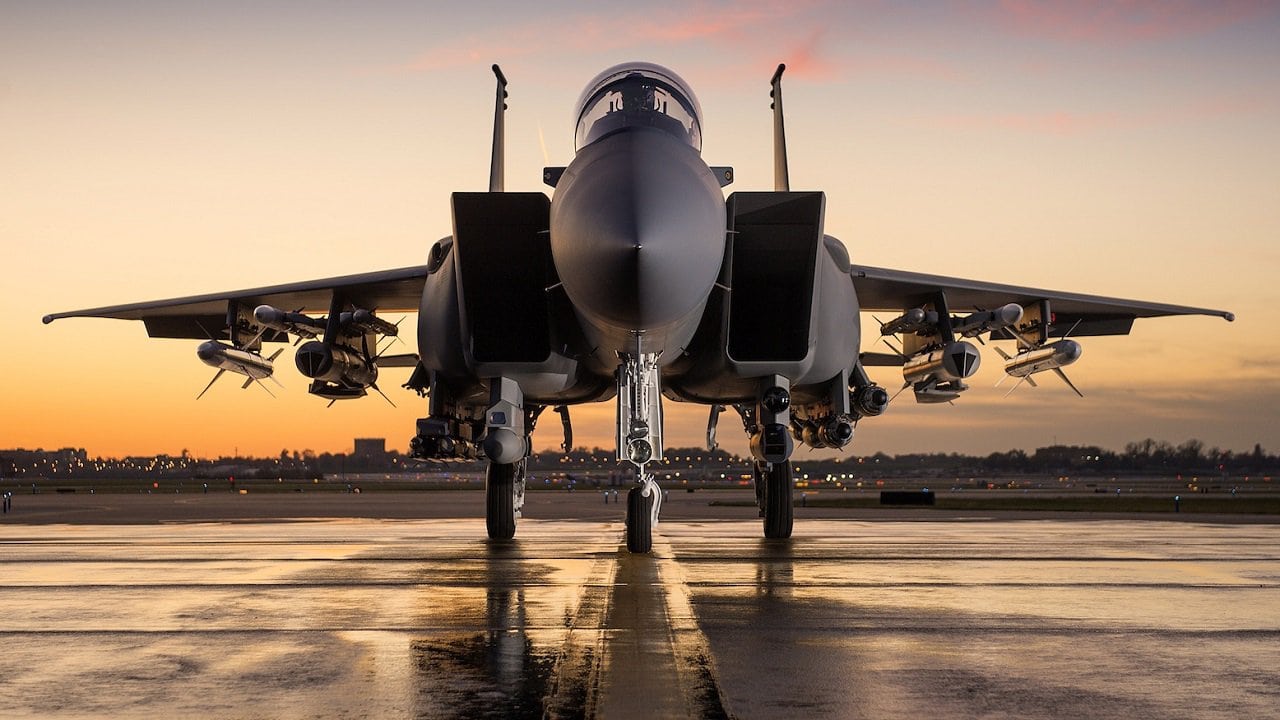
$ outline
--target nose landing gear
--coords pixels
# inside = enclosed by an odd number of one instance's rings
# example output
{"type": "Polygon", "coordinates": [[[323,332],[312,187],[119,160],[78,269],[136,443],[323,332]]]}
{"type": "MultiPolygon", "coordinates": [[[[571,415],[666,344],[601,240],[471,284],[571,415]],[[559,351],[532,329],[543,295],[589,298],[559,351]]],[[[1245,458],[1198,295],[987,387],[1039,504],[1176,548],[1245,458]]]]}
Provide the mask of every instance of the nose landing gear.
{"type": "Polygon", "coordinates": [[[661,490],[651,475],[644,474],[638,485],[628,492],[626,520],[626,535],[628,552],[643,553],[650,552],[652,548],[652,528],[657,525],[662,499],[661,490]]]}
{"type": "Polygon", "coordinates": [[[658,354],[638,353],[634,356],[624,357],[618,372],[618,459],[628,461],[635,465],[637,485],[629,491],[626,516],[626,537],[628,551],[635,553],[651,552],[652,547],[652,528],[657,524],[661,503],[661,491],[652,475],[645,470],[647,463],[662,458],[662,419],[658,354]]]}

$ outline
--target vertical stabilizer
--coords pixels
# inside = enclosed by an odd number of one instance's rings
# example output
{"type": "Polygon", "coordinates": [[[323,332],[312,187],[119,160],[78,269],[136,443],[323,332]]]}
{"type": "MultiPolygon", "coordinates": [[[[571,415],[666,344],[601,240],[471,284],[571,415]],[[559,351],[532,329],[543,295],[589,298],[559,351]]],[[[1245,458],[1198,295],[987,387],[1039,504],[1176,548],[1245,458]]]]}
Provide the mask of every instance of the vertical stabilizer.
{"type": "Polygon", "coordinates": [[[498,64],[493,64],[492,69],[497,79],[496,92],[489,192],[503,192],[504,188],[504,114],[506,107],[505,100],[508,96],[506,90],[507,81],[498,64]]]}
{"type": "Polygon", "coordinates": [[[771,92],[773,116],[774,159],[775,191],[789,191],[789,177],[785,135],[781,83],[781,78],[785,70],[785,64],[779,64],[771,80],[771,92]]]}

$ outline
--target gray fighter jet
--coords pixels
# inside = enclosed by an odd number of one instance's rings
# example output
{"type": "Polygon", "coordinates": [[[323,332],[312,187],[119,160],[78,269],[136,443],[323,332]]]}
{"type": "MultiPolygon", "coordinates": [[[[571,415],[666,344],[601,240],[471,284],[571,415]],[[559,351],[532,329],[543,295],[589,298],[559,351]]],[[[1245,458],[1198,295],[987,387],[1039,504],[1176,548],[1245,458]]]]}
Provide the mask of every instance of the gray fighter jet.
{"type": "Polygon", "coordinates": [[[616,406],[617,459],[634,465],[636,484],[627,497],[627,547],[636,553],[649,551],[662,495],[648,466],[663,457],[663,400],[709,405],[707,440],[714,447],[718,416],[731,407],[749,436],[764,536],[784,539],[792,534],[791,454],[796,442],[813,448],[843,448],[851,442],[858,421],[884,413],[891,394],[868,377],[867,365],[899,366],[917,402],[952,402],[964,392],[981,356],[967,338],[1014,341],[1017,354],[1005,356],[1007,375],[1033,383],[1032,374],[1061,368],[1080,356],[1080,344],[1065,337],[1127,334],[1136,318],[1189,314],[1233,316],[1223,311],[1059,292],[854,265],[844,244],[824,232],[824,193],[789,189],[779,67],[772,79],[775,190],[724,194],[733,169],[709,166],[701,157],[702,111],[689,85],[667,68],[640,62],[611,67],[589,82],[577,105],[576,155],[567,167],[545,168],[543,179],[555,195],[503,190],[503,125],[507,82],[498,66],[490,191],[452,194],[453,233],[431,246],[426,265],[286,285],[54,314],[44,318],[101,317],[141,320],[152,337],[196,339],[238,362],[206,362],[257,379],[270,376],[273,363],[260,351],[264,342],[302,341],[295,359],[313,394],[333,401],[364,396],[376,384],[379,366],[414,366],[407,387],[429,399],[409,448],[421,460],[486,459],[487,530],[491,538],[512,538],[522,506],[531,431],[548,406],[562,416],[566,450],[572,446],[569,406],[613,400],[616,406]],[[385,313],[418,310],[418,356],[388,356],[379,351],[398,330],[385,313]],[[860,312],[893,312],[876,330],[901,339],[893,353],[860,353],[860,312]]]}

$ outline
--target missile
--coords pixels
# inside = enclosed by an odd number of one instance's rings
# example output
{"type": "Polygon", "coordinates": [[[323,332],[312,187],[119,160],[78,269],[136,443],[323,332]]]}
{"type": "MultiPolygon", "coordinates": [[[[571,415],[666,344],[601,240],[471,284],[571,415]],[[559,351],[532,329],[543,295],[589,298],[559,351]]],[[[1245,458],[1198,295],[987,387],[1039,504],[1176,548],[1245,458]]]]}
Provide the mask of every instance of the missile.
{"type": "Polygon", "coordinates": [[[996,331],[1006,327],[1014,325],[1021,321],[1023,314],[1023,308],[1015,303],[1010,303],[994,310],[976,312],[963,318],[953,319],[952,324],[953,331],[965,337],[975,337],[987,332],[996,331]]]}
{"type": "Polygon", "coordinates": [[[269,305],[259,305],[253,312],[254,318],[260,325],[279,332],[290,333],[309,339],[317,337],[324,329],[324,322],[301,313],[284,311],[269,305]]]}
{"type": "Polygon", "coordinates": [[[1005,372],[1011,377],[1024,377],[1041,372],[1061,368],[1074,363],[1082,355],[1082,347],[1075,340],[1062,340],[1020,353],[1011,357],[997,347],[997,351],[1005,358],[1005,372]]]}
{"type": "MultiPolygon", "coordinates": [[[[1035,382],[1031,376],[1040,372],[1051,370],[1078,395],[1083,397],[1083,393],[1073,384],[1062,369],[1078,360],[1082,353],[1081,345],[1073,340],[1065,339],[1053,343],[1025,350],[1012,357],[999,348],[995,349],[1005,360],[1005,371],[1008,377],[1018,377],[1020,385],[1024,380],[1035,387],[1035,382]]],[[[1008,392],[1012,393],[1017,385],[1008,392]]]]}
{"type": "Polygon", "coordinates": [[[398,336],[398,326],[376,316],[372,311],[358,309],[353,312],[345,312],[340,315],[341,324],[345,329],[354,330],[361,334],[370,332],[388,336],[398,336]]]}
{"type": "Polygon", "coordinates": [[[849,444],[854,435],[854,424],[846,417],[830,417],[816,422],[793,423],[793,436],[809,447],[817,449],[826,448],[840,449],[849,444]]]}
{"type": "Polygon", "coordinates": [[[851,402],[857,413],[863,416],[879,416],[886,410],[890,400],[889,394],[883,387],[873,384],[858,387],[851,395],[851,402]]]}
{"type": "Polygon", "coordinates": [[[202,362],[221,371],[230,371],[254,379],[260,379],[273,376],[273,359],[279,352],[267,359],[255,352],[238,349],[215,340],[210,340],[201,344],[197,349],[197,355],[202,362]]]}
{"type": "Polygon", "coordinates": [[[881,333],[886,336],[902,333],[915,332],[936,325],[938,318],[937,311],[926,311],[920,307],[905,311],[903,315],[881,324],[881,333]]]}
{"type": "Polygon", "coordinates": [[[905,382],[914,384],[961,380],[972,376],[979,369],[981,357],[978,351],[972,344],[962,341],[955,341],[941,348],[909,357],[903,367],[903,376],[905,382]]]}
{"type": "MultiPolygon", "coordinates": [[[[273,361],[284,349],[279,349],[269,357],[265,357],[255,352],[234,347],[215,340],[209,340],[197,347],[197,355],[202,362],[219,370],[197,397],[199,400],[225,372],[229,371],[248,377],[243,386],[246,389],[251,383],[267,378],[279,383],[273,376],[273,361]]],[[[272,394],[264,384],[263,389],[272,394]]]]}

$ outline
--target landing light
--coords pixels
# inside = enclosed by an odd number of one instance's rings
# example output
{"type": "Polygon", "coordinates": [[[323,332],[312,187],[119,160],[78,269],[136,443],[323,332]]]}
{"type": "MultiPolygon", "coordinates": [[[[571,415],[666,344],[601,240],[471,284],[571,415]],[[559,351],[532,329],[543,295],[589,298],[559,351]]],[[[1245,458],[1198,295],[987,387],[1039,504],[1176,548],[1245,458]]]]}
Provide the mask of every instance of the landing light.
{"type": "Polygon", "coordinates": [[[769,388],[763,393],[762,400],[762,404],[770,413],[780,413],[790,407],[790,396],[788,391],[781,387],[775,386],[769,388]]]}
{"type": "Polygon", "coordinates": [[[628,459],[633,463],[638,465],[646,463],[652,458],[653,447],[646,439],[634,439],[628,446],[628,459]]]}

